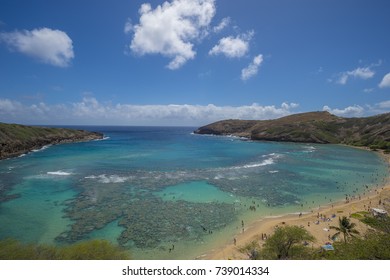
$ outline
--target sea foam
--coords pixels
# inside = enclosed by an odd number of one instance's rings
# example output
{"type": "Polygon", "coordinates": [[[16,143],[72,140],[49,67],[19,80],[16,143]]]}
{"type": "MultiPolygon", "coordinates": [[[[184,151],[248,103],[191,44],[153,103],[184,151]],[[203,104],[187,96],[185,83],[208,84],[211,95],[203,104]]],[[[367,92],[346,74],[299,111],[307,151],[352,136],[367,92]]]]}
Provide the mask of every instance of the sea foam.
{"type": "Polygon", "coordinates": [[[123,183],[132,178],[130,177],[125,177],[117,175],[111,175],[107,176],[106,174],[101,174],[103,175],[94,176],[96,175],[86,176],[85,179],[97,179],[98,181],[98,182],[106,184],[111,183],[123,183]]]}

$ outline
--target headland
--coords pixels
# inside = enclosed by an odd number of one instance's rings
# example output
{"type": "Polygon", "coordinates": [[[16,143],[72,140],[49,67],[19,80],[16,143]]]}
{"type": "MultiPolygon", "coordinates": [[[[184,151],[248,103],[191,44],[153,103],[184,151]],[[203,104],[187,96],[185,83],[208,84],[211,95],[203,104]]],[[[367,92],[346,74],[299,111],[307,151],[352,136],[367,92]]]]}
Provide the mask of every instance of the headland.
{"type": "Polygon", "coordinates": [[[16,124],[10,124],[0,123],[0,160],[3,159],[20,156],[29,152],[43,148],[44,146],[68,143],[88,141],[101,139],[103,138],[103,134],[96,132],[91,132],[83,130],[68,129],[62,128],[39,127],[37,126],[28,126],[16,124]]]}

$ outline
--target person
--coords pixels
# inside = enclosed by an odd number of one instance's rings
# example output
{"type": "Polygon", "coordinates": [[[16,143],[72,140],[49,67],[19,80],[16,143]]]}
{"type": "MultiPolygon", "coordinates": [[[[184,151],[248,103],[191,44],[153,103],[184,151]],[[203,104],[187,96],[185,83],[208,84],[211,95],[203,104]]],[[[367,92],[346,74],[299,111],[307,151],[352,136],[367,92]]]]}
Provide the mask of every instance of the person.
{"type": "Polygon", "coordinates": [[[237,241],[235,237],[234,239],[233,242],[234,240],[234,244],[236,247],[236,243],[237,241]]]}

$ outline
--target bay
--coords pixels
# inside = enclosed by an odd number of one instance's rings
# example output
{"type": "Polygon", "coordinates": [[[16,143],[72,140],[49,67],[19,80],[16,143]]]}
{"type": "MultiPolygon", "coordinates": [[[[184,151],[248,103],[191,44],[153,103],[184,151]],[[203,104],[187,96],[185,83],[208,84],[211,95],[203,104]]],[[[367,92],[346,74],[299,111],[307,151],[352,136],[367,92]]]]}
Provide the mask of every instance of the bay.
{"type": "Polygon", "coordinates": [[[265,216],[297,212],[309,212],[317,208],[382,185],[387,175],[387,166],[381,157],[372,152],[344,146],[250,141],[233,137],[194,135],[191,127],[72,127],[104,132],[105,140],[52,146],[28,154],[22,157],[0,161],[0,187],[7,190],[6,195],[18,195],[0,204],[0,238],[12,237],[22,241],[51,244],[65,244],[93,238],[106,239],[130,250],[135,259],[192,259],[212,248],[230,241],[233,235],[241,231],[241,222],[248,224],[265,216]]]}

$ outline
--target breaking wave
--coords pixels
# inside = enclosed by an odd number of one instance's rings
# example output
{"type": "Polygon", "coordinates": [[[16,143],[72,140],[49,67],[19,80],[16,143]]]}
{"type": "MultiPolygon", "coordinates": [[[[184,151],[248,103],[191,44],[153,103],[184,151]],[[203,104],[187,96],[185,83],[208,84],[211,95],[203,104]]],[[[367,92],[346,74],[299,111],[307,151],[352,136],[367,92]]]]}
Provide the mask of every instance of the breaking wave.
{"type": "Polygon", "coordinates": [[[269,165],[275,164],[277,159],[278,159],[283,156],[280,154],[273,153],[268,155],[264,155],[261,157],[270,157],[266,159],[265,159],[260,162],[256,162],[250,163],[244,165],[238,166],[234,166],[229,168],[227,168],[232,170],[241,169],[245,169],[261,167],[269,165]]]}
{"type": "Polygon", "coordinates": [[[45,150],[51,146],[52,145],[46,145],[41,148],[39,149],[34,149],[30,152],[39,152],[45,150]]]}
{"type": "Polygon", "coordinates": [[[63,176],[69,176],[73,174],[74,173],[68,172],[67,172],[59,170],[60,171],[47,172],[48,175],[63,176]]]}
{"type": "Polygon", "coordinates": [[[309,153],[311,153],[317,150],[314,146],[304,146],[303,149],[304,147],[304,152],[309,153]]]}

